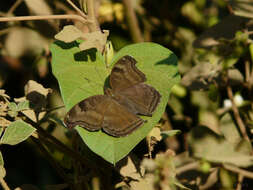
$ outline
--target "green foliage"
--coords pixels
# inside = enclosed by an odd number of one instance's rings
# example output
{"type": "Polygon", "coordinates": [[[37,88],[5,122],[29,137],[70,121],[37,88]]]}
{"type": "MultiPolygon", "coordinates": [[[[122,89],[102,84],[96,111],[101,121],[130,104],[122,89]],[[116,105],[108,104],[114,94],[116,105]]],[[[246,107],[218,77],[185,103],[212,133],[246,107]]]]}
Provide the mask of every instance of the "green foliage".
{"type": "Polygon", "coordinates": [[[15,145],[27,139],[35,130],[36,129],[29,124],[21,120],[17,120],[17,121],[12,122],[5,130],[3,135],[0,140],[0,143],[3,144],[15,145]]]}
{"type": "Polygon", "coordinates": [[[106,160],[114,164],[128,154],[148,133],[159,120],[164,111],[170,92],[171,87],[175,84],[179,82],[180,77],[177,71],[177,58],[171,51],[157,44],[151,43],[143,43],[127,46],[119,51],[114,57],[111,63],[107,69],[102,56],[99,52],[90,50],[81,52],[73,43],[71,48],[62,47],[64,44],[59,45],[59,42],[55,42],[51,47],[53,57],[52,64],[54,74],[58,80],[65,105],[68,110],[77,103],[88,97],[99,94],[103,94],[104,85],[111,69],[118,59],[119,59],[125,55],[132,55],[137,61],[137,67],[146,75],[148,83],[159,91],[162,97],[159,105],[152,117],[143,117],[147,122],[135,132],[125,137],[117,138],[110,136],[101,131],[95,132],[90,132],[80,127],[75,128],[89,148],[106,160]]]}

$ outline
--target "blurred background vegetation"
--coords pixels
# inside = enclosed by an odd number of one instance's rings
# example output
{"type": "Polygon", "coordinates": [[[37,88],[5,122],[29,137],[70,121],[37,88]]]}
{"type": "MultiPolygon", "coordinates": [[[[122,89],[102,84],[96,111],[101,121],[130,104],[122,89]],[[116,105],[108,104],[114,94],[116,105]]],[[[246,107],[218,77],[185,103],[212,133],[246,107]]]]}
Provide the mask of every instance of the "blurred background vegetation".
{"type": "MultiPolygon", "coordinates": [[[[253,117],[252,89],[253,79],[253,47],[251,37],[252,32],[253,4],[251,0],[180,0],[176,1],[162,0],[157,1],[151,0],[94,0],[96,14],[101,29],[111,30],[109,38],[116,51],[129,44],[144,41],[151,41],[162,45],[173,51],[178,57],[178,67],[183,80],[173,90],[165,112],[159,124],[159,136],[154,135],[150,140],[144,140],[131,152],[131,159],[136,161],[138,167],[144,167],[153,178],[152,185],[148,185],[149,189],[160,189],[164,190],[180,188],[180,184],[193,189],[249,189],[253,184],[253,162],[251,142],[252,137],[253,117]],[[166,137],[166,130],[177,129],[181,130],[181,134],[171,137],[166,137]],[[133,9],[137,19],[137,25],[133,25],[130,15],[129,5],[133,9]],[[153,159],[145,159],[151,148],[153,159]],[[174,181],[170,183],[171,175],[174,181]],[[162,135],[160,139],[160,129],[162,135]]],[[[45,21],[22,21],[0,22],[0,88],[4,90],[11,100],[25,96],[24,88],[29,80],[33,80],[47,88],[51,88],[45,107],[48,111],[47,119],[40,123],[40,127],[62,142],[70,147],[75,136],[62,127],[61,122],[66,112],[63,108],[53,109],[63,105],[57,81],[52,74],[50,63],[51,59],[49,45],[54,41],[54,37],[66,24],[73,24],[78,27],[81,23],[71,20],[49,20],[45,21]]],[[[14,146],[6,145],[0,145],[5,164],[6,175],[5,180],[11,189],[19,187],[23,189],[31,189],[36,187],[40,189],[68,189],[63,179],[32,140],[29,139],[14,146]]],[[[93,173],[91,168],[80,167],[81,171],[72,168],[70,158],[54,147],[47,146],[48,151],[53,159],[65,170],[81,176],[74,176],[85,184],[79,186],[88,189],[143,189],[147,187],[144,182],[130,172],[133,165],[126,161],[123,165],[128,166],[128,173],[119,169],[115,171],[93,154],[89,152],[89,158],[112,173],[108,176],[98,175],[93,173]],[[120,178],[117,171],[121,174],[120,178]]],[[[62,0],[10,0],[0,2],[0,13],[1,17],[37,15],[77,14],[67,2],[62,0]]],[[[75,0],[75,4],[80,7],[79,1],[75,0]]],[[[88,29],[83,27],[83,31],[87,33],[88,29]]],[[[137,171],[132,169],[136,175],[137,171]]]]}

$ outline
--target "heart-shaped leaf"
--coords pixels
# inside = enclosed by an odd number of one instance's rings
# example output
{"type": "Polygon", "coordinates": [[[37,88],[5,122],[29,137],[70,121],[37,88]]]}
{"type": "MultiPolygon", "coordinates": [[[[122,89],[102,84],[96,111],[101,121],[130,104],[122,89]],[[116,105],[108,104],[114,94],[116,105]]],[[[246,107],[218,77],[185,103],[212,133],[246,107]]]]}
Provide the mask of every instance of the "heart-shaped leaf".
{"type": "Polygon", "coordinates": [[[167,104],[171,88],[175,84],[179,82],[180,78],[177,67],[177,58],[170,50],[154,43],[140,43],[127,46],[120,50],[114,57],[111,63],[107,69],[103,57],[99,52],[94,49],[80,52],[77,42],[68,44],[57,41],[51,45],[52,59],[52,66],[53,72],[59,83],[62,96],[67,110],[69,110],[77,103],[86,98],[94,95],[103,94],[103,90],[105,82],[114,64],[123,56],[128,55],[134,57],[137,61],[136,66],[147,76],[147,84],[149,84],[159,91],[162,97],[160,103],[152,117],[144,117],[142,118],[148,121],[142,126],[131,134],[125,137],[117,138],[108,135],[101,131],[95,132],[90,132],[80,127],[76,127],[76,129],[84,141],[90,149],[111,163],[114,164],[128,154],[148,133],[159,120],[164,111],[167,104]]]}

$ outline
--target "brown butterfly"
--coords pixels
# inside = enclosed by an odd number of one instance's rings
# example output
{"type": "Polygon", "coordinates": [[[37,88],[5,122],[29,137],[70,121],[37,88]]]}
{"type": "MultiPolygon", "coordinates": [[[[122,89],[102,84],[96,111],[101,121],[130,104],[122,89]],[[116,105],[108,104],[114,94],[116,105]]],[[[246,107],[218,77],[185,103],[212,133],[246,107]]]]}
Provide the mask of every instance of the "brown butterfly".
{"type": "Polygon", "coordinates": [[[118,60],[118,61],[114,66],[111,72],[110,79],[110,85],[111,89],[109,88],[105,90],[105,95],[97,95],[86,98],[74,106],[67,114],[63,122],[68,126],[66,127],[72,128],[78,125],[90,131],[95,131],[102,130],[108,134],[115,137],[126,136],[142,125],[145,121],[136,115],[138,114],[148,116],[152,116],[153,113],[160,101],[161,96],[157,90],[151,86],[143,83],[147,80],[144,74],[134,65],[138,62],[132,57],[127,55],[118,60]]]}

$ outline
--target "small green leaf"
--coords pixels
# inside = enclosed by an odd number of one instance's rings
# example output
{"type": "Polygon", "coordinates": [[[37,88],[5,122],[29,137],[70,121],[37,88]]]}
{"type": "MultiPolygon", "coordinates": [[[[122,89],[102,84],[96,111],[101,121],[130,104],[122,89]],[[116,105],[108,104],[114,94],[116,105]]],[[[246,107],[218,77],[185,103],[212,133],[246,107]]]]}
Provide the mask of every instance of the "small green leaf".
{"type": "Polygon", "coordinates": [[[17,110],[20,111],[28,109],[30,109],[29,101],[28,100],[24,100],[26,101],[20,102],[17,106],[17,110]]]}
{"type": "Polygon", "coordinates": [[[8,108],[13,111],[17,111],[17,107],[16,103],[12,102],[11,101],[8,105],[8,108]]]}
{"type": "Polygon", "coordinates": [[[163,138],[165,138],[173,136],[181,133],[181,131],[179,130],[170,130],[168,131],[162,131],[161,134],[163,138]]]}
{"type": "Polygon", "coordinates": [[[15,145],[27,139],[36,129],[29,124],[21,120],[19,120],[12,122],[5,130],[5,131],[0,141],[1,144],[4,144],[15,145]]]}
{"type": "Polygon", "coordinates": [[[114,57],[108,69],[106,66],[104,58],[99,51],[94,51],[94,49],[80,52],[79,45],[77,42],[70,44],[64,44],[56,41],[51,47],[52,55],[52,66],[53,72],[59,83],[63,100],[67,110],[71,109],[74,105],[88,97],[100,94],[103,94],[105,82],[114,64],[122,57],[128,54],[137,60],[137,67],[147,76],[147,84],[149,84],[159,91],[162,97],[160,103],[152,117],[141,117],[148,121],[133,133],[125,137],[117,138],[110,136],[101,131],[95,132],[90,132],[80,127],[76,127],[76,129],[83,140],[92,151],[101,156],[106,160],[114,164],[125,156],[144,138],[145,138],[154,125],[158,122],[166,107],[172,86],[176,84],[180,81],[180,75],[178,74],[177,61],[175,54],[166,48],[154,43],[140,43],[127,46],[120,50],[114,57]]]}

